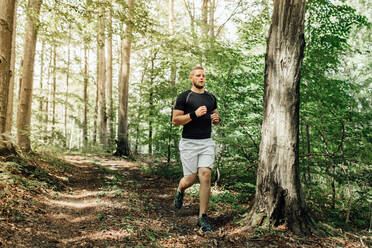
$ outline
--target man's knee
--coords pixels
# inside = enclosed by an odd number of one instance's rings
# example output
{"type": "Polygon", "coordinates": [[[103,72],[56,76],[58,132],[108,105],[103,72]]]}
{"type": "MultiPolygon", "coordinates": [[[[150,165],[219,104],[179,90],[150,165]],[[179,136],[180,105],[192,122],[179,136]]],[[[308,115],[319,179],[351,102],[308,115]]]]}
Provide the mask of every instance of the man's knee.
{"type": "Polygon", "coordinates": [[[203,168],[199,168],[198,174],[200,183],[206,182],[204,183],[209,183],[211,179],[211,170],[210,168],[206,168],[202,167],[203,168]]]}
{"type": "Polygon", "coordinates": [[[185,184],[190,185],[194,184],[195,183],[197,178],[197,174],[193,174],[185,176],[184,175],[183,179],[185,183],[185,184]]]}

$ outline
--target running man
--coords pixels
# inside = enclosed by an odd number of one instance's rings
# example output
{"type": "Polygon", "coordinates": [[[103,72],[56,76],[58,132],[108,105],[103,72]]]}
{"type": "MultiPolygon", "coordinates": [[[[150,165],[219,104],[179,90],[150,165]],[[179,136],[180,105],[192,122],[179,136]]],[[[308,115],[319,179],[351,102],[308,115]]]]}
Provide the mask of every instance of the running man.
{"type": "Polygon", "coordinates": [[[196,182],[197,177],[199,177],[200,187],[199,191],[200,203],[198,225],[204,232],[211,230],[207,216],[207,211],[210,193],[211,183],[211,172],[213,167],[215,147],[215,143],[211,138],[211,123],[216,124],[220,124],[220,118],[217,111],[217,102],[215,96],[204,90],[205,83],[206,79],[203,67],[196,67],[191,70],[190,77],[192,84],[191,90],[187,90],[178,96],[174,108],[172,121],[175,126],[183,125],[182,138],[180,142],[179,147],[184,176],[179,183],[174,201],[175,208],[178,209],[182,208],[184,193],[185,190],[196,182]]]}

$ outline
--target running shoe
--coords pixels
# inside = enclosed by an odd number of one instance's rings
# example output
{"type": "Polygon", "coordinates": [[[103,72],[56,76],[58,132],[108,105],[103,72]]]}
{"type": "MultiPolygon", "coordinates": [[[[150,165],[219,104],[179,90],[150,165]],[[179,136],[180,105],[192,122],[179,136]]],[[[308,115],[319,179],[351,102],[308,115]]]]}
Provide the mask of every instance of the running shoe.
{"type": "Polygon", "coordinates": [[[177,188],[177,192],[174,200],[174,205],[176,209],[181,209],[183,204],[183,201],[184,193],[180,192],[177,188]]]}
{"type": "Polygon", "coordinates": [[[200,227],[203,232],[210,231],[211,229],[211,228],[208,222],[208,218],[206,214],[202,214],[202,215],[203,216],[199,217],[197,225],[200,227]]]}

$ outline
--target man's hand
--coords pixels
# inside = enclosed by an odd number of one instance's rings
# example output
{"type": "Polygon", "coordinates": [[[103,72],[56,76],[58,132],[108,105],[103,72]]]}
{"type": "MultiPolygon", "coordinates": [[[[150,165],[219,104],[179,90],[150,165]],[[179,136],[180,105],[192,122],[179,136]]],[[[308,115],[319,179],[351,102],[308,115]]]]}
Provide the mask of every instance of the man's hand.
{"type": "Polygon", "coordinates": [[[213,124],[219,124],[220,122],[220,118],[217,112],[213,112],[215,113],[211,114],[211,117],[210,115],[213,124]]]}
{"type": "Polygon", "coordinates": [[[195,112],[196,116],[199,117],[200,117],[206,114],[207,112],[207,108],[206,106],[202,106],[198,108],[195,112]]]}

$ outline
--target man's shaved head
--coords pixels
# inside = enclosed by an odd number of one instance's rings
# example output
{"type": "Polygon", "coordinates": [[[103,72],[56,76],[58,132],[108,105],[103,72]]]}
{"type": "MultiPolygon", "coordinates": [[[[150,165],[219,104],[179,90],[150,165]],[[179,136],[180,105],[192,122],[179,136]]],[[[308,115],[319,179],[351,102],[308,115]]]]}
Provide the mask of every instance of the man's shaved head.
{"type": "Polygon", "coordinates": [[[190,76],[192,76],[196,70],[203,70],[204,72],[204,68],[201,66],[197,66],[193,68],[192,67],[190,74],[190,76]]]}

